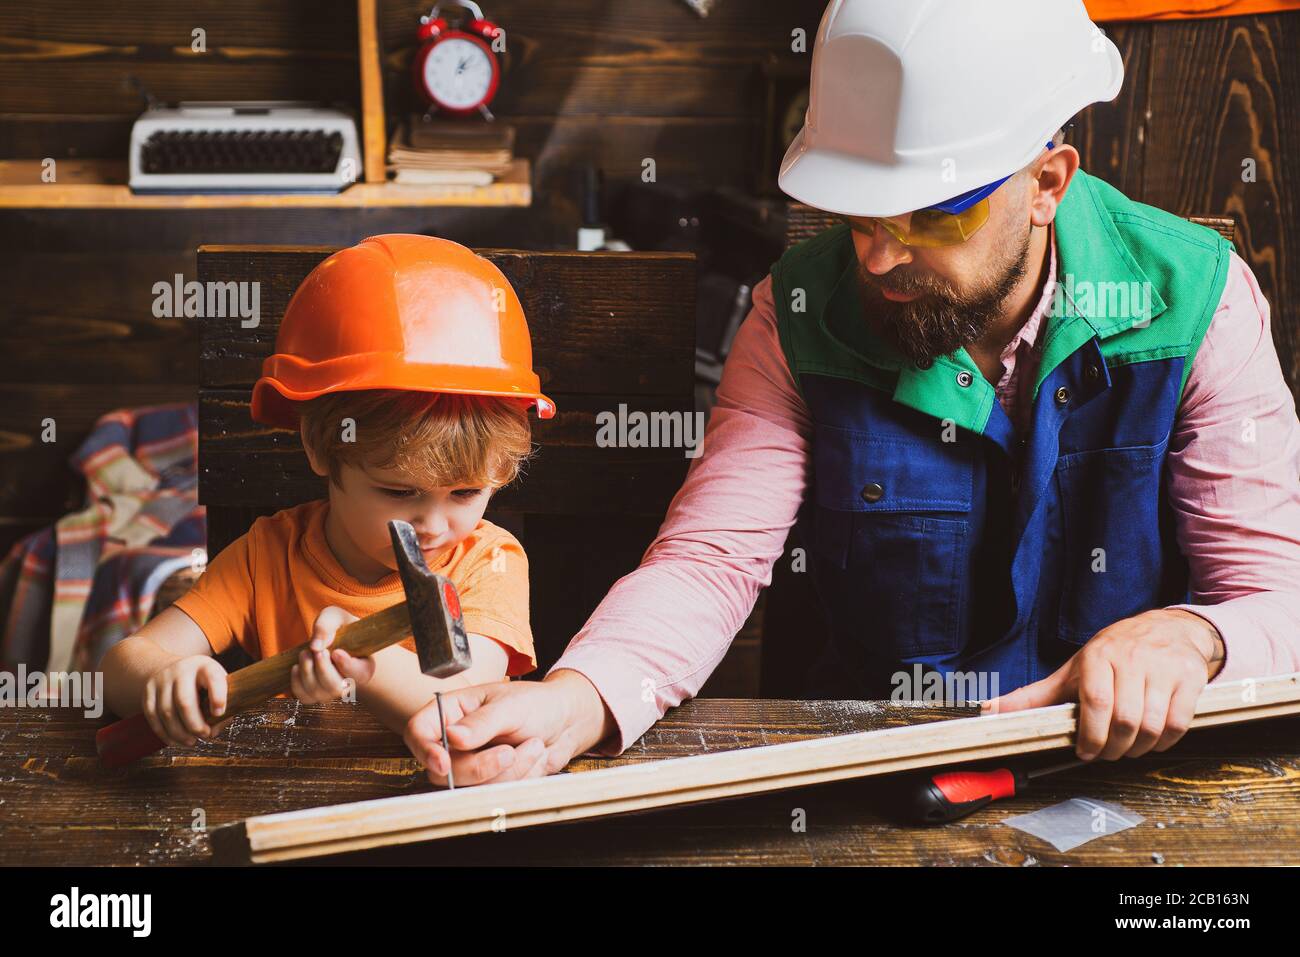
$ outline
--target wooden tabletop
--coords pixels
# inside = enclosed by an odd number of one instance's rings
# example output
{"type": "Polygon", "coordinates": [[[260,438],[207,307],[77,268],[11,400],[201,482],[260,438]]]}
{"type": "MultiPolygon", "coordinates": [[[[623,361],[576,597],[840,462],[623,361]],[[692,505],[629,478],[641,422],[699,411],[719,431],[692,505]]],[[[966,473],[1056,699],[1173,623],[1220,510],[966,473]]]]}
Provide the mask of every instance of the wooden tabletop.
{"type": "MultiPolygon", "coordinates": [[[[1039,779],[1031,790],[943,827],[897,827],[870,807],[880,783],[863,779],[689,807],[577,823],[535,827],[316,859],[314,863],[487,864],[688,864],[1233,865],[1300,864],[1300,717],[1193,731],[1169,752],[1115,762],[1097,762],[1039,779]],[[1118,803],[1145,819],[1138,826],[1064,852],[1002,821],[1076,796],[1118,803]]],[[[128,769],[105,771],[98,766],[92,736],[105,719],[91,720],[75,709],[0,708],[0,865],[207,864],[212,853],[207,829],[260,814],[413,793],[431,788],[400,742],[363,709],[342,703],[311,706],[280,698],[259,711],[238,717],[219,739],[192,749],[171,749],[128,769]]],[[[967,716],[972,712],[865,702],[697,699],[677,708],[618,759],[578,759],[572,771],[967,716]]],[[[1064,750],[1017,759],[1026,767],[1058,764],[1073,757],[1064,750]]]]}

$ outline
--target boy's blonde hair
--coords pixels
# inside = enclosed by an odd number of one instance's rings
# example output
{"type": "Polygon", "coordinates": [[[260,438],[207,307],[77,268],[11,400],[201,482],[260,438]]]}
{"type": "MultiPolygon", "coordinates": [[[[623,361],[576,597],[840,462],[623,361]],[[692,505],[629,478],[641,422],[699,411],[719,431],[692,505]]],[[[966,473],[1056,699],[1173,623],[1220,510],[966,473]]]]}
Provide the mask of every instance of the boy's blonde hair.
{"type": "Polygon", "coordinates": [[[509,398],[400,390],[366,390],[328,393],[300,404],[303,440],[327,466],[331,483],[340,485],[341,465],[398,470],[416,488],[459,486],[496,487],[507,485],[518,476],[532,452],[530,421],[524,404],[509,398]]]}

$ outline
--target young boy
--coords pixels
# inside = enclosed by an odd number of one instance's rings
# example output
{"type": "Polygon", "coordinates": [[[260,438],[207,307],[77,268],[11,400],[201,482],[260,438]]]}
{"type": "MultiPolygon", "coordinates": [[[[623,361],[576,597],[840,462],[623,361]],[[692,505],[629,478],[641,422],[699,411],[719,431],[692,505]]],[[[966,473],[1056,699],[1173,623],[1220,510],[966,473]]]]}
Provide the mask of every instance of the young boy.
{"type": "Polygon", "coordinates": [[[287,306],[274,355],[266,360],[251,399],[254,420],[298,431],[313,472],[329,479],[328,496],[258,519],[246,534],[218,553],[190,591],[131,637],[109,650],[102,662],[108,706],[121,717],[143,711],[156,734],[168,743],[192,745],[221,731],[201,714],[199,690],[206,691],[215,717],[226,704],[226,672],[213,658],[237,642],[253,659],[267,657],[309,641],[293,670],[292,693],[305,703],[338,699],[355,683],[356,699],[396,733],[436,692],[525,674],[536,666],[529,623],[526,555],[511,533],[481,518],[492,493],[515,478],[532,450],[528,408],[547,419],[555,413],[531,367],[531,344],[519,299],[497,267],[456,243],[428,237],[392,233],[371,238],[327,258],[304,280],[287,306]],[[363,659],[329,647],[339,626],[404,600],[387,525],[394,518],[413,524],[429,567],[456,584],[473,657],[473,668],[450,679],[432,679],[420,673],[412,638],[363,659]]]}

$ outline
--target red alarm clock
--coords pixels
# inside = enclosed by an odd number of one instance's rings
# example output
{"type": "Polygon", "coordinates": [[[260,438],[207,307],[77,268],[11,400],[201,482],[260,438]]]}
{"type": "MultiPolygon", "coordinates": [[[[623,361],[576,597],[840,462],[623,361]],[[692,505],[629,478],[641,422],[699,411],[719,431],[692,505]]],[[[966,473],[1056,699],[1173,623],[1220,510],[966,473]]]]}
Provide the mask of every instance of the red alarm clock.
{"type": "Polygon", "coordinates": [[[416,88],[437,110],[454,115],[466,115],[479,111],[484,112],[496,93],[500,77],[500,64],[492,45],[494,40],[503,34],[496,24],[484,18],[478,5],[470,0],[453,0],[449,4],[438,3],[428,15],[421,17],[418,39],[422,44],[413,61],[416,88]],[[446,18],[439,15],[442,6],[459,6],[468,11],[472,18],[466,23],[451,26],[446,18]]]}

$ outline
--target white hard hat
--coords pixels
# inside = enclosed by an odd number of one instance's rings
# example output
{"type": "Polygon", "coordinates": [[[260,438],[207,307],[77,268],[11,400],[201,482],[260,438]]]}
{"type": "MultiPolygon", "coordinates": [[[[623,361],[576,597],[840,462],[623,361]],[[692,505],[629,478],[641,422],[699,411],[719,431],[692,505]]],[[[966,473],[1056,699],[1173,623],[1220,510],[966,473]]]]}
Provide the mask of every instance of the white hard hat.
{"type": "Polygon", "coordinates": [[[895,216],[935,205],[1013,174],[1041,153],[1056,130],[1090,103],[1114,100],[1122,86],[1124,70],[1118,49],[1091,21],[1082,0],[831,0],[821,20],[812,57],[810,99],[804,126],[785,153],[777,182],[795,200],[832,213],[859,216],[895,216]]]}

